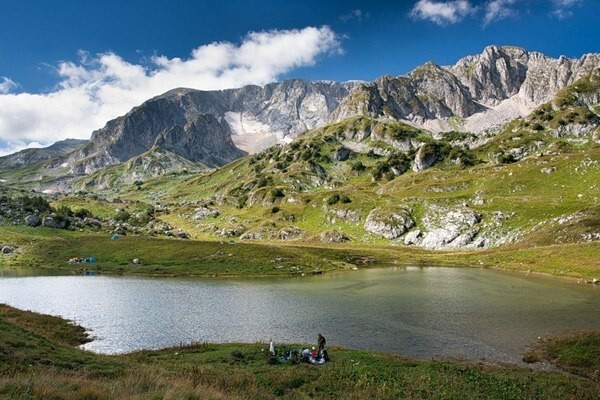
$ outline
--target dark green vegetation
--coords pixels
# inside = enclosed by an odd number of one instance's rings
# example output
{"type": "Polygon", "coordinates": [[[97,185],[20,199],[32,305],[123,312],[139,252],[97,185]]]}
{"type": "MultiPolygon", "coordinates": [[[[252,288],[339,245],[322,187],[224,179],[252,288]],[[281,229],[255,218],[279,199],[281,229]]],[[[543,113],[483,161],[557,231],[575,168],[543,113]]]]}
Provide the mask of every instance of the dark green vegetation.
{"type": "Polygon", "coordinates": [[[264,344],[200,344],[157,351],[144,351],[118,356],[97,355],[79,350],[76,345],[88,340],[81,329],[61,319],[17,310],[0,304],[0,398],[7,399],[262,399],[280,398],[363,399],[367,398],[388,399],[404,398],[409,399],[595,399],[599,390],[598,383],[583,377],[518,369],[435,361],[413,361],[394,355],[330,348],[332,361],[322,366],[269,361],[264,344]]]}

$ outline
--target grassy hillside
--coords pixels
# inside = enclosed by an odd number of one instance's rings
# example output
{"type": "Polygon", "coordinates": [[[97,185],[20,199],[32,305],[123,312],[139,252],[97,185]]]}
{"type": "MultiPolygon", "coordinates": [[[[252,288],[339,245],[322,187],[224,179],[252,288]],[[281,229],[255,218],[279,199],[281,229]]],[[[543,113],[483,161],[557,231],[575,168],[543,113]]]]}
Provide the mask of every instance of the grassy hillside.
{"type": "MultiPolygon", "coordinates": [[[[400,258],[403,263],[468,265],[548,272],[554,274],[592,279],[600,277],[598,258],[593,256],[600,242],[600,130],[596,104],[600,78],[592,74],[568,88],[527,117],[510,122],[499,134],[478,136],[465,132],[446,132],[437,136],[404,123],[359,116],[304,133],[291,143],[237,160],[219,169],[196,174],[182,173],[141,179],[131,184],[137,173],[170,158],[159,151],[97,173],[82,180],[82,188],[98,192],[52,197],[54,209],[88,210],[102,221],[102,228],[79,227],[81,232],[65,232],[3,227],[4,237],[23,244],[15,256],[0,258],[0,263],[59,266],[73,256],[93,256],[102,261],[95,267],[103,271],[128,273],[131,260],[138,257],[145,262],[137,272],[212,275],[246,275],[301,273],[353,268],[359,264],[353,261],[355,257],[367,257],[385,265],[400,258]],[[281,251],[289,262],[277,271],[271,263],[281,251]],[[126,230],[129,235],[117,243],[109,239],[115,230],[126,230]],[[195,240],[188,242],[164,238],[180,234],[195,240]],[[444,253],[423,251],[421,247],[446,249],[444,253]],[[245,269],[238,266],[239,262],[248,263],[245,269]],[[232,240],[238,243],[219,248],[232,240]],[[350,251],[348,260],[342,253],[350,251]]],[[[24,213],[13,219],[8,212],[5,224],[22,223],[24,213]]]]}
{"type": "MultiPolygon", "coordinates": [[[[17,310],[0,304],[0,396],[4,399],[170,399],[269,399],[280,398],[363,399],[367,398],[388,399],[444,399],[448,398],[485,399],[595,399],[599,389],[598,383],[583,377],[518,369],[435,361],[415,361],[396,356],[369,352],[330,348],[331,362],[321,366],[272,360],[266,355],[265,344],[200,344],[157,351],[144,351],[118,356],[97,355],[79,350],[76,345],[87,340],[81,329],[61,319],[17,310]]],[[[277,350],[297,348],[301,345],[287,345],[277,350]]]]}
{"type": "MultiPolygon", "coordinates": [[[[600,191],[600,146],[588,136],[572,142],[547,135],[543,141],[525,136],[539,133],[503,133],[481,148],[472,151],[452,144],[447,140],[436,141],[421,137],[443,156],[433,167],[425,171],[415,172],[409,169],[415,153],[414,149],[405,153],[391,150],[387,156],[377,155],[372,149],[383,149],[385,145],[370,143],[363,154],[351,151],[345,161],[334,161],[331,156],[338,153],[345,143],[327,132],[353,128],[335,125],[318,132],[310,132],[297,141],[284,147],[275,147],[257,155],[241,159],[218,170],[198,177],[147,181],[139,190],[121,193],[124,198],[168,205],[168,211],[161,218],[201,239],[237,237],[249,231],[252,239],[279,240],[284,229],[295,229],[293,238],[308,241],[318,240],[321,232],[335,230],[342,232],[353,242],[390,244],[395,243],[366,231],[363,226],[370,211],[375,208],[386,210],[399,205],[409,208],[419,230],[427,231],[422,221],[432,206],[450,209],[468,208],[482,217],[481,225],[492,241],[494,236],[506,238],[505,242],[524,240],[536,245],[581,242],[598,233],[594,223],[598,219],[600,191]],[[502,151],[507,152],[507,143],[524,149],[523,141],[536,141],[536,151],[520,160],[494,161],[502,151]],[[217,210],[219,216],[201,219],[195,217],[199,209],[217,210]],[[569,224],[558,223],[566,218],[569,224]]],[[[361,119],[344,123],[354,127],[366,121],[361,119]]]]}
{"type": "Polygon", "coordinates": [[[597,255],[600,250],[600,243],[548,245],[544,246],[514,245],[474,252],[462,250],[448,251],[429,251],[414,247],[348,243],[338,244],[283,242],[204,241],[158,238],[143,236],[128,236],[112,241],[110,233],[85,233],[51,229],[18,227],[0,227],[1,244],[15,246],[15,254],[0,255],[0,268],[60,269],[78,273],[86,269],[101,273],[146,275],[211,276],[223,277],[232,276],[298,276],[337,271],[377,267],[400,266],[454,266],[495,268],[527,272],[538,272],[590,281],[599,277],[600,261],[597,255]],[[93,257],[97,259],[97,263],[73,264],[66,263],[73,257],[93,257]],[[132,264],[136,257],[140,260],[140,264],[132,264]]]}

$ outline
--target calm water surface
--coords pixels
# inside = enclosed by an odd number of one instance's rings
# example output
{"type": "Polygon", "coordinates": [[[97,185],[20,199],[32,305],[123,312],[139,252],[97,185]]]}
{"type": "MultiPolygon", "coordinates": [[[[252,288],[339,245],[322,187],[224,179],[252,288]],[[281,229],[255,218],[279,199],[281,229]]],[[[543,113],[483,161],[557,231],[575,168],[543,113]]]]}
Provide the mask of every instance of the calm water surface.
{"type": "Polygon", "coordinates": [[[0,302],[20,308],[69,318],[89,329],[97,339],[83,347],[96,352],[116,353],[142,349],[154,349],[191,342],[246,342],[267,341],[272,337],[276,342],[314,342],[319,331],[326,337],[329,343],[354,348],[396,352],[419,358],[457,357],[518,362],[525,346],[540,336],[564,333],[580,329],[600,329],[600,288],[544,278],[526,276],[479,269],[426,268],[402,268],[398,269],[369,270],[299,279],[257,280],[204,280],[90,276],[12,277],[0,274],[0,302]]]}

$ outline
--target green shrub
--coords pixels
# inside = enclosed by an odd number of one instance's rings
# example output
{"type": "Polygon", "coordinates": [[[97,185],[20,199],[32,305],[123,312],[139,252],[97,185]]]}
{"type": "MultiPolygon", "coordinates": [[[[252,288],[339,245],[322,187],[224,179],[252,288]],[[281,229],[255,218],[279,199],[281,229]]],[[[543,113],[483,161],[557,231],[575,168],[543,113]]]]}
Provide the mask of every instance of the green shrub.
{"type": "Polygon", "coordinates": [[[268,183],[268,179],[264,176],[260,176],[257,183],[257,187],[260,188],[267,186],[268,183]]]}
{"type": "Polygon", "coordinates": [[[506,164],[513,163],[517,161],[512,153],[502,153],[498,158],[498,162],[504,164],[506,164]]]}
{"type": "Polygon", "coordinates": [[[247,194],[243,194],[238,197],[238,202],[237,207],[240,209],[244,208],[246,205],[248,199],[248,195],[247,194]]]}
{"type": "Polygon", "coordinates": [[[536,131],[540,131],[544,130],[544,126],[539,123],[536,123],[532,124],[531,128],[536,131]]]}
{"type": "Polygon", "coordinates": [[[366,170],[366,168],[363,163],[359,160],[360,161],[353,162],[351,165],[351,170],[355,172],[362,172],[366,170]]]}
{"type": "Polygon", "coordinates": [[[273,199],[285,197],[285,195],[283,191],[279,188],[272,188],[270,192],[271,196],[273,199]]]}
{"type": "Polygon", "coordinates": [[[83,219],[87,217],[93,217],[93,214],[88,210],[84,208],[80,208],[75,211],[74,214],[75,217],[83,219]]]}
{"type": "Polygon", "coordinates": [[[390,170],[390,167],[387,161],[379,161],[374,167],[372,171],[372,175],[375,180],[377,181],[381,180],[384,174],[390,170]]]}
{"type": "Polygon", "coordinates": [[[51,210],[51,206],[46,200],[39,196],[31,197],[25,196],[20,198],[21,206],[24,211],[35,212],[33,211],[43,212],[47,212],[51,210]]]}
{"type": "Polygon", "coordinates": [[[337,193],[336,193],[332,195],[327,199],[327,204],[329,205],[333,205],[339,202],[340,200],[340,195],[337,193]]]}
{"type": "Polygon", "coordinates": [[[57,216],[65,218],[72,217],[73,215],[73,211],[69,208],[71,207],[64,205],[62,205],[57,208],[54,211],[57,216]]]}
{"type": "Polygon", "coordinates": [[[120,222],[128,222],[131,217],[131,214],[125,210],[120,210],[122,209],[118,210],[114,217],[115,221],[120,222]]]}
{"type": "Polygon", "coordinates": [[[466,167],[475,165],[477,161],[476,155],[470,150],[458,147],[453,147],[449,153],[447,158],[453,162],[455,162],[459,165],[466,167]]]}

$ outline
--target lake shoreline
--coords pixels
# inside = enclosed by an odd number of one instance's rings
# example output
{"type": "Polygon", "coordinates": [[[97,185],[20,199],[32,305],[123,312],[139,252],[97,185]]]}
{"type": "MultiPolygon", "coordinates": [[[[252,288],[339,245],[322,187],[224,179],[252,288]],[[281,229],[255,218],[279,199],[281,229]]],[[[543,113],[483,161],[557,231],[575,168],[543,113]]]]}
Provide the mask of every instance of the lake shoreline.
{"type": "MultiPolygon", "coordinates": [[[[457,361],[420,361],[397,355],[329,347],[332,361],[320,366],[283,361],[267,356],[268,345],[246,344],[199,344],[152,351],[144,350],[123,355],[105,356],[79,350],[77,346],[88,339],[79,327],[63,319],[19,310],[0,304],[0,347],[7,350],[0,360],[0,371],[4,373],[0,379],[0,396],[7,399],[20,398],[24,395],[67,399],[86,398],[103,399],[145,396],[177,398],[189,397],[223,399],[254,398],[263,399],[309,397],[336,399],[341,397],[390,399],[401,398],[462,398],[466,399],[497,398],[595,399],[599,386],[594,376],[586,377],[587,369],[579,374],[537,371],[513,366],[476,364],[457,361]]],[[[596,341],[600,333],[594,333],[590,338],[596,341]]],[[[572,349],[573,344],[567,343],[566,350],[572,349]]]]}
{"type": "Polygon", "coordinates": [[[583,283],[590,283],[600,278],[600,259],[596,256],[600,251],[600,242],[530,247],[515,246],[481,250],[430,251],[412,247],[354,244],[340,244],[264,242],[258,243],[162,239],[140,236],[131,236],[116,240],[97,234],[50,230],[44,228],[0,227],[4,242],[14,245],[14,254],[0,255],[0,268],[13,268],[56,269],[73,273],[87,269],[99,274],[116,275],[228,278],[298,277],[359,269],[395,266],[428,266],[486,268],[521,272],[527,274],[556,277],[583,283]],[[67,264],[73,258],[94,258],[98,262],[67,264]]]}

